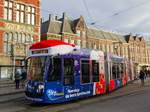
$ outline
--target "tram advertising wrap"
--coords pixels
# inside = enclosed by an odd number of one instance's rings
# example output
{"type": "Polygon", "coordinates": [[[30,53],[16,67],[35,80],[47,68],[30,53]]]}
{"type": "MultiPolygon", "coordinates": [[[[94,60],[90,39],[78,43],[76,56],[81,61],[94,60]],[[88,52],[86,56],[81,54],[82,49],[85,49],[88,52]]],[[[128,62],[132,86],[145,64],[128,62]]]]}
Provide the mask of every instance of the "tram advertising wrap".
{"type": "MultiPolygon", "coordinates": [[[[129,80],[129,76],[128,72],[130,68],[126,67],[129,63],[123,57],[115,56],[115,55],[96,50],[90,49],[79,49],[77,46],[60,41],[56,40],[45,40],[47,41],[42,41],[34,44],[30,47],[29,51],[29,55],[27,59],[27,69],[28,81],[26,85],[25,90],[26,98],[32,102],[45,103],[59,103],[63,102],[77,99],[81,98],[85,98],[96,95],[105,94],[106,92],[110,92],[127,84],[129,80]]],[[[130,74],[130,77],[134,77],[133,74],[130,74]]]]}

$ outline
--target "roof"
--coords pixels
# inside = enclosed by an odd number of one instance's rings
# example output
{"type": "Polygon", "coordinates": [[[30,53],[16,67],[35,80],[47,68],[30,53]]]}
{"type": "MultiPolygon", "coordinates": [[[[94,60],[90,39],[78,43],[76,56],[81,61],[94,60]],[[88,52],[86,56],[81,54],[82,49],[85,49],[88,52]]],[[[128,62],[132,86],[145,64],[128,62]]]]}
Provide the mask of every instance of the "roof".
{"type": "MultiPolygon", "coordinates": [[[[52,17],[47,21],[43,23],[42,22],[42,27],[41,32],[44,33],[52,33],[56,34],[67,33],[74,34],[75,32],[74,30],[81,18],[82,19],[83,19],[82,15],[80,18],[74,20],[70,20],[66,15],[65,13],[64,13],[62,18],[58,19],[53,19],[52,17]]],[[[122,35],[116,33],[105,31],[98,29],[90,28],[86,28],[87,36],[89,37],[93,37],[99,39],[105,39],[114,41],[118,41],[123,43],[127,42],[126,37],[125,37],[122,35]]]]}
{"type": "Polygon", "coordinates": [[[41,32],[42,34],[47,33],[49,28],[48,29],[49,25],[49,21],[46,21],[42,23],[41,26],[41,32]]]}
{"type": "Polygon", "coordinates": [[[54,20],[50,21],[49,28],[48,29],[48,33],[60,34],[61,33],[61,29],[62,23],[59,21],[52,21],[54,20]]]}
{"type": "Polygon", "coordinates": [[[150,47],[150,41],[145,41],[145,44],[150,47]]]}
{"type": "Polygon", "coordinates": [[[90,37],[95,37],[101,39],[105,39],[105,38],[101,31],[100,31],[93,29],[87,29],[87,36],[90,37]]]}
{"type": "Polygon", "coordinates": [[[96,29],[88,28],[87,32],[87,36],[91,37],[95,37],[99,39],[105,39],[117,41],[123,42],[127,42],[126,41],[123,35],[115,34],[117,33],[107,32],[102,30],[96,29]]]}
{"type": "Polygon", "coordinates": [[[130,37],[130,35],[125,35],[124,37],[127,43],[129,41],[130,37]]]}
{"type": "Polygon", "coordinates": [[[64,18],[63,22],[62,31],[62,32],[73,33],[74,33],[72,28],[73,22],[71,20],[64,18]]]}

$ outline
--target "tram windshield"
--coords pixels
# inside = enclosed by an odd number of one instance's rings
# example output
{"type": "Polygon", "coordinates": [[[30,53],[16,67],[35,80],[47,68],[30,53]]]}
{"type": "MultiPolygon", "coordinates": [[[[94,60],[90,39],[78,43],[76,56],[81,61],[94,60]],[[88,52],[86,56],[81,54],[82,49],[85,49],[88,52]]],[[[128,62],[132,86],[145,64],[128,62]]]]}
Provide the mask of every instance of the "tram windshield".
{"type": "Polygon", "coordinates": [[[32,57],[28,59],[28,67],[27,72],[29,81],[30,80],[39,81],[43,81],[44,79],[44,74],[46,63],[47,57],[46,56],[44,57],[32,57]]]}

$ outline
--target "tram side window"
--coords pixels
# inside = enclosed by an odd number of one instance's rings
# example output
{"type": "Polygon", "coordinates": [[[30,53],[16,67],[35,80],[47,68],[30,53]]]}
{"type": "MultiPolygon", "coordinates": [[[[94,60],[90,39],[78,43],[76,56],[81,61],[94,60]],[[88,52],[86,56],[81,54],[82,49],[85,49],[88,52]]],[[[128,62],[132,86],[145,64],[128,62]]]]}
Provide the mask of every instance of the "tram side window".
{"type": "Polygon", "coordinates": [[[112,79],[116,79],[116,66],[113,62],[112,67],[112,79]]]}
{"type": "Polygon", "coordinates": [[[112,78],[114,79],[121,78],[121,77],[123,73],[123,64],[121,63],[113,63],[112,68],[112,78]]]}
{"type": "Polygon", "coordinates": [[[118,75],[118,67],[117,63],[113,63],[112,66],[112,79],[117,79],[118,75]]]}
{"type": "Polygon", "coordinates": [[[82,60],[81,63],[81,67],[82,79],[82,83],[89,83],[90,81],[90,69],[89,60],[82,60]]]}
{"type": "Polygon", "coordinates": [[[64,85],[70,85],[74,83],[74,60],[70,58],[66,58],[65,60],[64,58],[64,85]]]}
{"type": "Polygon", "coordinates": [[[92,62],[92,74],[93,82],[98,82],[99,80],[99,63],[94,60],[92,62]]]}
{"type": "Polygon", "coordinates": [[[120,63],[120,75],[122,76],[126,69],[123,63],[120,63]]]}
{"type": "Polygon", "coordinates": [[[48,81],[60,81],[61,79],[61,59],[59,58],[55,58],[51,59],[51,64],[50,62],[49,70],[48,81]]]}

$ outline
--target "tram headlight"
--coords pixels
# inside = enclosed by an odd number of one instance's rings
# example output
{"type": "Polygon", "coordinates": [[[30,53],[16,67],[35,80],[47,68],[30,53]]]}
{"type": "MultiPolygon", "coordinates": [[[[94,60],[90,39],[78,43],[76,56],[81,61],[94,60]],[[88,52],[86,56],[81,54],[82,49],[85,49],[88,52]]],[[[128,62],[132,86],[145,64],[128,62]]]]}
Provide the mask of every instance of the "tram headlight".
{"type": "Polygon", "coordinates": [[[39,90],[44,89],[44,85],[38,85],[38,88],[39,90]]]}
{"type": "Polygon", "coordinates": [[[37,92],[41,94],[42,93],[44,92],[44,85],[40,85],[42,84],[38,85],[38,87],[37,92]]]}

